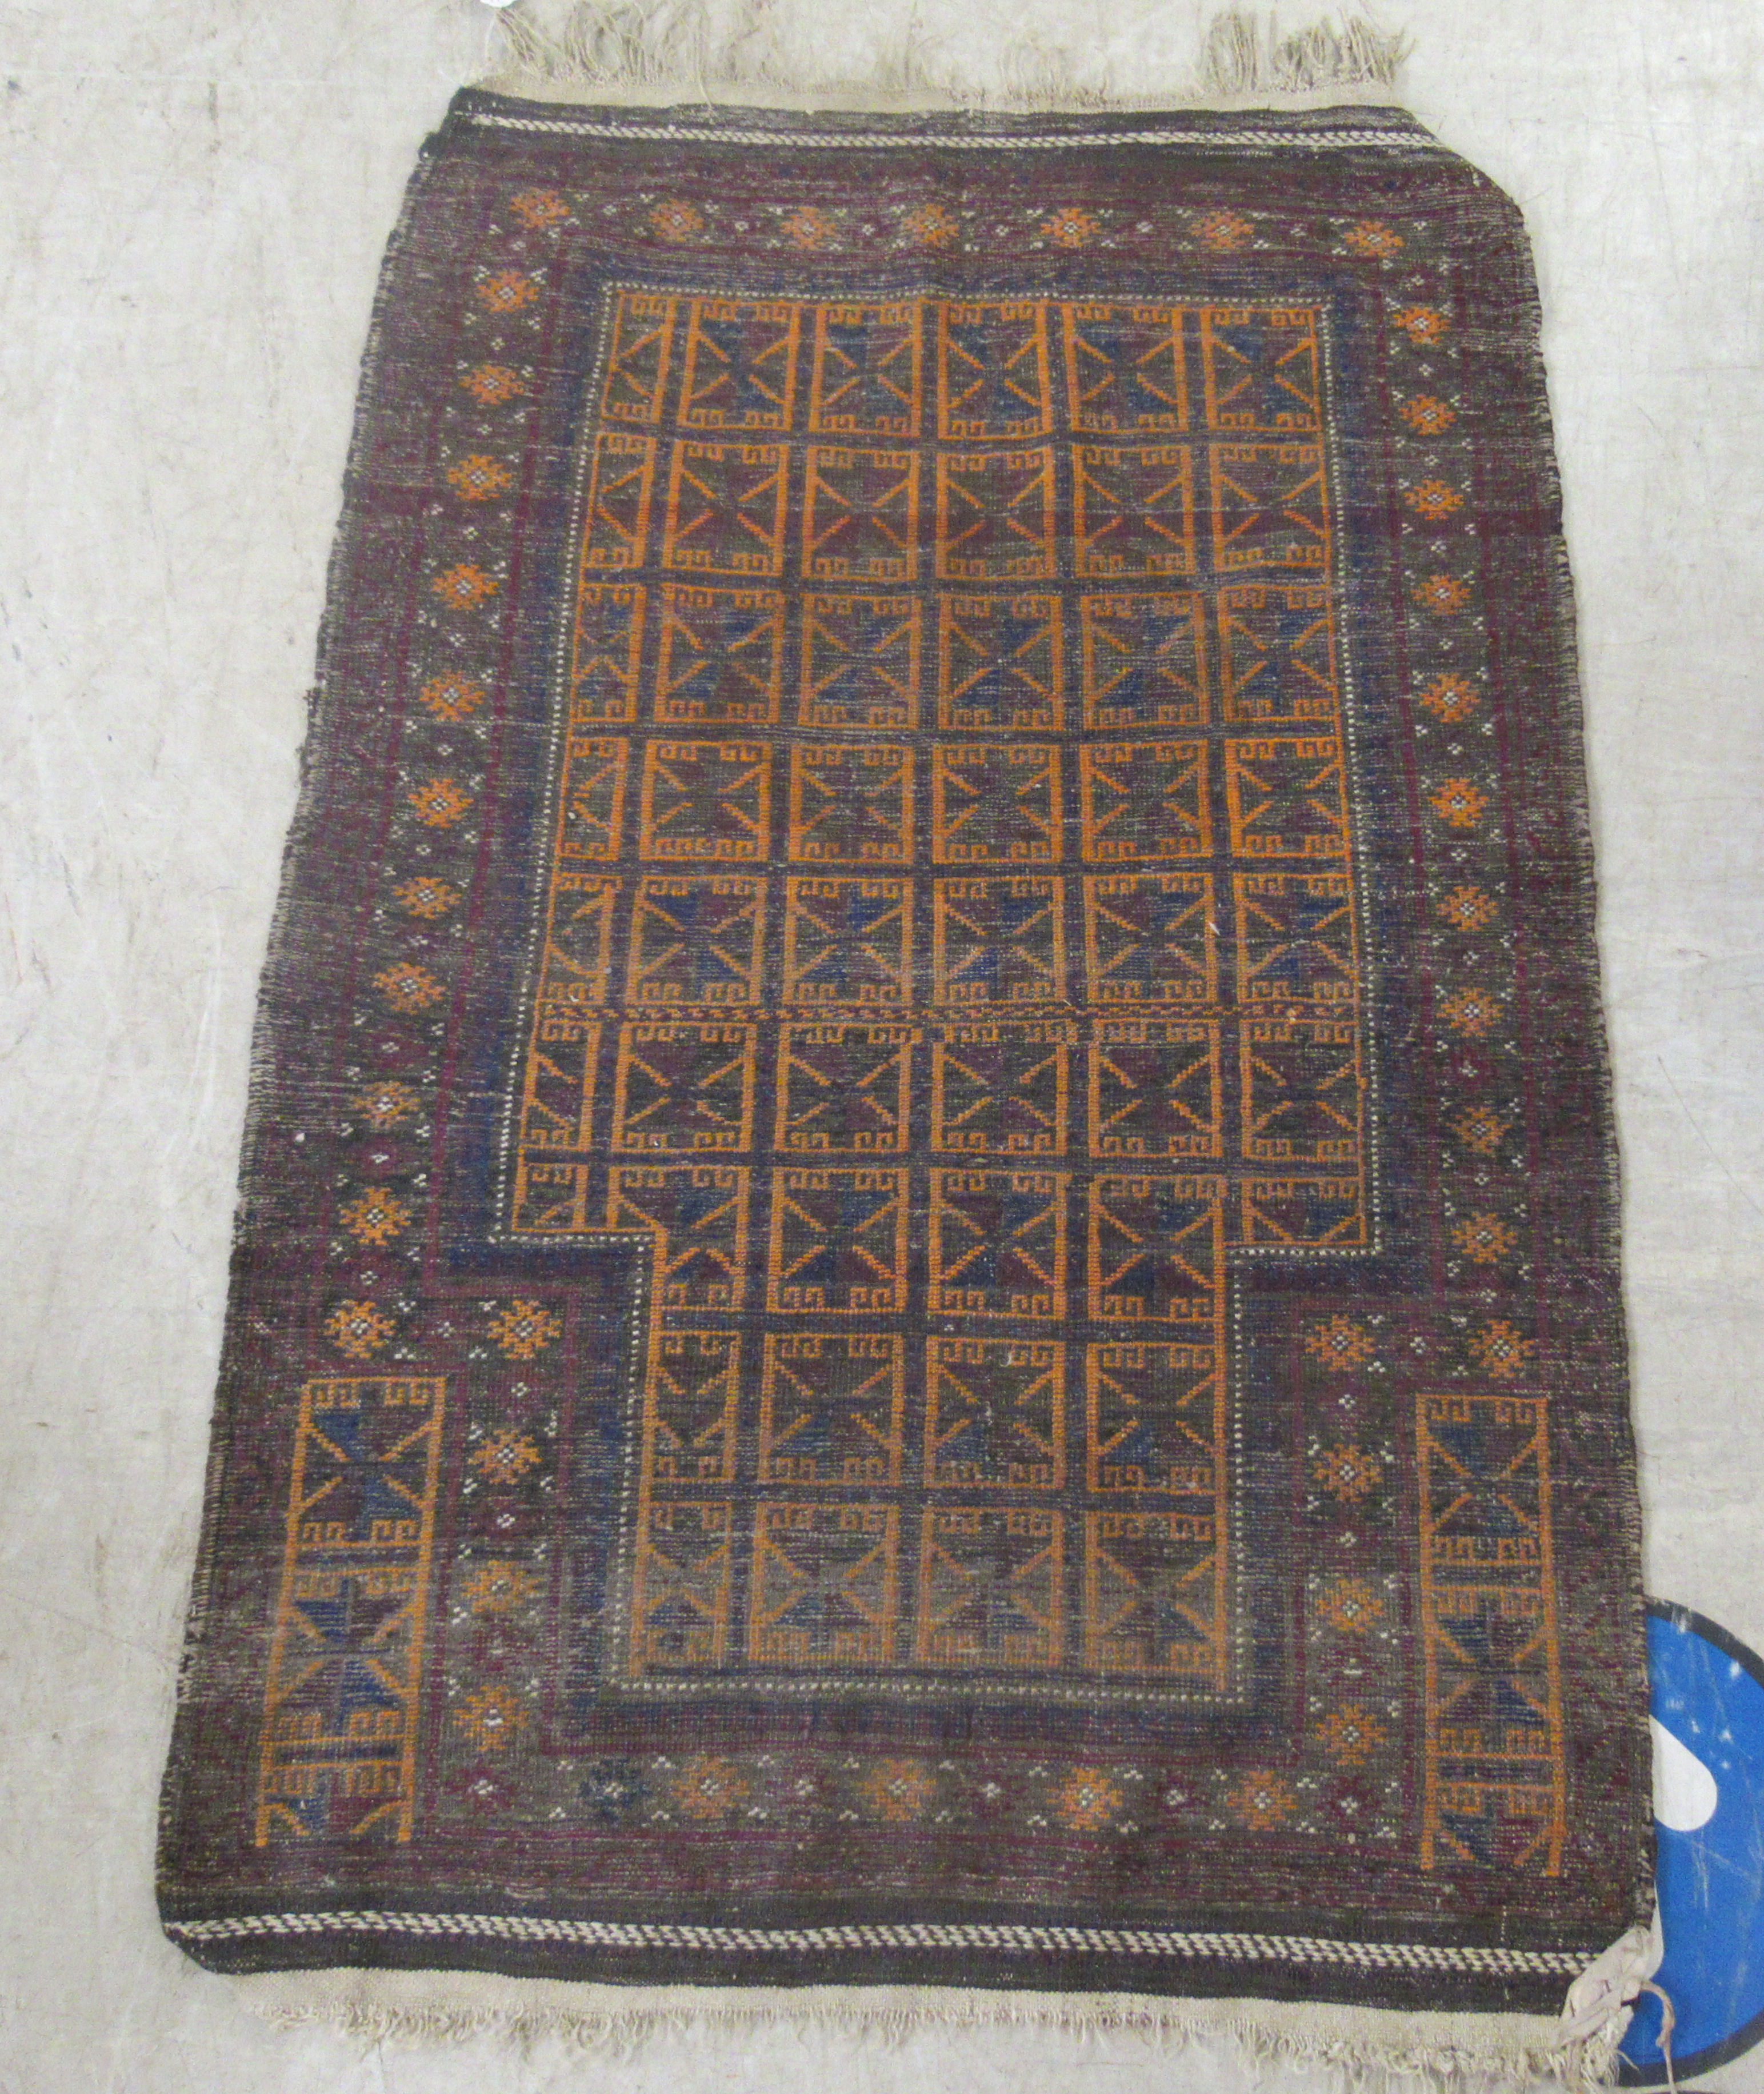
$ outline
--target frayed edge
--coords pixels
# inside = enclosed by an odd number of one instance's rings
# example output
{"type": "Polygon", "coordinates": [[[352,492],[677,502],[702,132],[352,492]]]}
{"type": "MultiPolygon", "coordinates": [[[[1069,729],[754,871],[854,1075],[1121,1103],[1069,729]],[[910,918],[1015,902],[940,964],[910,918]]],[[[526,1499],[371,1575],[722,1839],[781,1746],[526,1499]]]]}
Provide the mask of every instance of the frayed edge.
{"type": "Polygon", "coordinates": [[[1460,2094],[1492,2081],[1506,2091],[1540,2081],[1586,2091],[1614,2083],[1620,2022],[1578,2040],[1567,2038],[1560,2022],[1541,2016],[1446,2013],[1241,1999],[1180,2000],[1136,1995],[1069,1995],[907,1987],[807,1987],[795,1988],[630,1988],[466,1973],[337,1970],[239,1978],[232,1981],[250,2012],[277,2025],[327,2024],[361,2040],[463,2041],[488,2035],[529,2043],[550,2037],[586,2052],[627,2055],[655,2037],[771,2025],[900,2043],[932,2027],[1032,2027],[1083,2037],[1119,2035],[1170,2049],[1214,2040],[1230,2044],[1252,2064],[1303,2063],[1336,2069],[1353,2087],[1375,2088],[1419,2079],[1436,2094],[1460,2094]]]}
{"type": "Polygon", "coordinates": [[[1236,98],[1258,93],[1300,94],[1361,85],[1393,87],[1412,46],[1405,34],[1381,30],[1364,17],[1347,19],[1339,30],[1329,19],[1282,36],[1271,12],[1260,26],[1243,10],[1234,7],[1214,18],[1206,32],[1200,69],[1200,85],[1206,91],[1236,98]]]}
{"type": "MultiPolygon", "coordinates": [[[[862,67],[828,71],[815,63],[806,15],[775,0],[739,0],[732,8],[716,10],[714,0],[567,0],[561,15],[541,0],[517,0],[497,17],[503,59],[493,83],[504,91],[550,98],[607,96],[625,89],[647,98],[671,94],[699,102],[803,96],[836,99],[852,106],[1084,111],[1158,106],[1366,99],[1366,89],[1392,89],[1411,45],[1358,15],[1282,34],[1271,11],[1263,19],[1232,6],[1210,20],[1192,77],[1162,97],[1129,90],[1120,76],[1126,63],[1026,36],[1001,47],[986,77],[949,54],[945,40],[925,26],[916,5],[883,30],[862,67]]],[[[1145,77],[1137,57],[1130,69],[1145,77]]]]}

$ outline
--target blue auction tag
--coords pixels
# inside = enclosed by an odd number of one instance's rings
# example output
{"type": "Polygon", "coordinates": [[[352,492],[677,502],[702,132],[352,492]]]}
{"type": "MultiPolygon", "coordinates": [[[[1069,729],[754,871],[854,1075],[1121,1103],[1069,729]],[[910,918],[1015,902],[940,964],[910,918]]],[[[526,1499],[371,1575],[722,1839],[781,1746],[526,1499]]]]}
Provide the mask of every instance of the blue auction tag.
{"type": "MultiPolygon", "coordinates": [[[[1764,2036],[1764,1660],[1714,1623],[1683,1607],[1650,1601],[1647,1626],[1656,1765],[1655,1800],[1658,1893],[1665,1957],[1653,1979],[1672,2001],[1677,2020],[1671,2040],[1675,2077],[1681,2083],[1740,2054],[1764,2036]]],[[[1662,2011],[1657,1999],[1644,1994],[1620,2046],[1622,2086],[1663,2086],[1668,2074],[1659,2043],[1662,2011]]]]}

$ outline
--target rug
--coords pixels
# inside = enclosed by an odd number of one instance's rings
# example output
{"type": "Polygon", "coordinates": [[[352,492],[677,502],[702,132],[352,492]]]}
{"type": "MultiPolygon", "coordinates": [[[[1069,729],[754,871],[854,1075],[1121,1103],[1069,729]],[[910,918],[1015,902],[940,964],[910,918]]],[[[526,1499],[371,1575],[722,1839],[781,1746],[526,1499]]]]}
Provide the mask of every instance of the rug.
{"type": "Polygon", "coordinates": [[[467,91],[425,150],[385,265],[332,571],[302,793],[263,996],[211,1483],[164,1809],[160,1896],[172,1938],[226,1972],[432,1970],[580,1982],[646,2013],[694,1999],[1101,2015],[1174,2022],[1208,1998],[1288,2031],[1366,2007],[1552,2027],[1571,1979],[1650,1909],[1645,1673],[1608,1095],[1569,596],[1527,244],[1514,206],[1397,109],[984,118],[573,107],[467,91]]]}

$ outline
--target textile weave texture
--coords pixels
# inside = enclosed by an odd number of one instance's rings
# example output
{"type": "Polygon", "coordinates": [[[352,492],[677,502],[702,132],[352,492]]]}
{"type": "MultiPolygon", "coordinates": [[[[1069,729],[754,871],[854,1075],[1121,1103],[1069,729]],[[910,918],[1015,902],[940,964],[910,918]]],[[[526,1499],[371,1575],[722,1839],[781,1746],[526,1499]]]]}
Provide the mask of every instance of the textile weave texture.
{"type": "Polygon", "coordinates": [[[975,119],[569,108],[466,93],[425,151],[385,267],[333,567],[305,782],[263,993],[209,1498],[163,1824],[161,1900],[173,1938],[216,1969],[436,1965],[642,1984],[914,1983],[1553,2011],[1573,1974],[1649,1908],[1646,1701],[1608,1101],[1568,590],[1527,245],[1511,203],[1398,111],[975,119]]]}

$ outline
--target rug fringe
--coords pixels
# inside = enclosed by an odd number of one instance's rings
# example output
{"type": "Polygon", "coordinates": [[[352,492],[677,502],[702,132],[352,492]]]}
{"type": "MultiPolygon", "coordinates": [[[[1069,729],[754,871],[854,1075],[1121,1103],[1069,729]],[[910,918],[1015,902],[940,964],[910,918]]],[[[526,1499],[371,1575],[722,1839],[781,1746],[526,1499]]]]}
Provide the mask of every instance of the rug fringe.
{"type": "Polygon", "coordinates": [[[1359,14],[1283,33],[1271,10],[1264,16],[1232,5],[1211,16],[1188,78],[1172,70],[1170,91],[1148,98],[1146,86],[1167,68],[1156,63],[1158,46],[1167,49],[1167,28],[1149,8],[1132,35],[1080,47],[1049,43],[1032,33],[1001,44],[984,76],[924,25],[916,5],[881,29],[861,67],[828,67],[821,57],[827,41],[805,11],[758,0],[516,0],[497,16],[504,61],[492,84],[503,91],[558,100],[637,90],[645,98],[670,95],[707,102],[797,95],[836,98],[847,106],[1050,110],[1254,102],[1262,104],[1366,98],[1366,89],[1392,89],[1410,41],[1359,14]]]}
{"type": "Polygon", "coordinates": [[[250,2012],[276,2024],[325,2023],[372,2043],[391,2039],[461,2042],[486,2033],[524,2040],[552,2037],[584,2049],[627,2053],[647,2039],[711,2026],[751,2028],[767,2024],[899,2040],[930,2027],[1033,2027],[1084,2036],[1121,2034],[1171,2048],[1213,2040],[1230,2043],[1253,2063],[1301,2062],[1334,2068],[1354,2087],[1417,2078],[1436,2094],[1453,2094],[1493,2079],[1505,2092],[1540,2080],[1586,2090],[1612,2084],[1623,2016],[1584,2038],[1568,2036],[1562,2022],[1545,2016],[1433,2012],[1246,1999],[1175,1999],[1141,1995],[1071,1995],[896,1986],[755,1988],[623,1987],[452,1971],[335,1969],[239,1977],[232,1981],[250,2012]]]}

